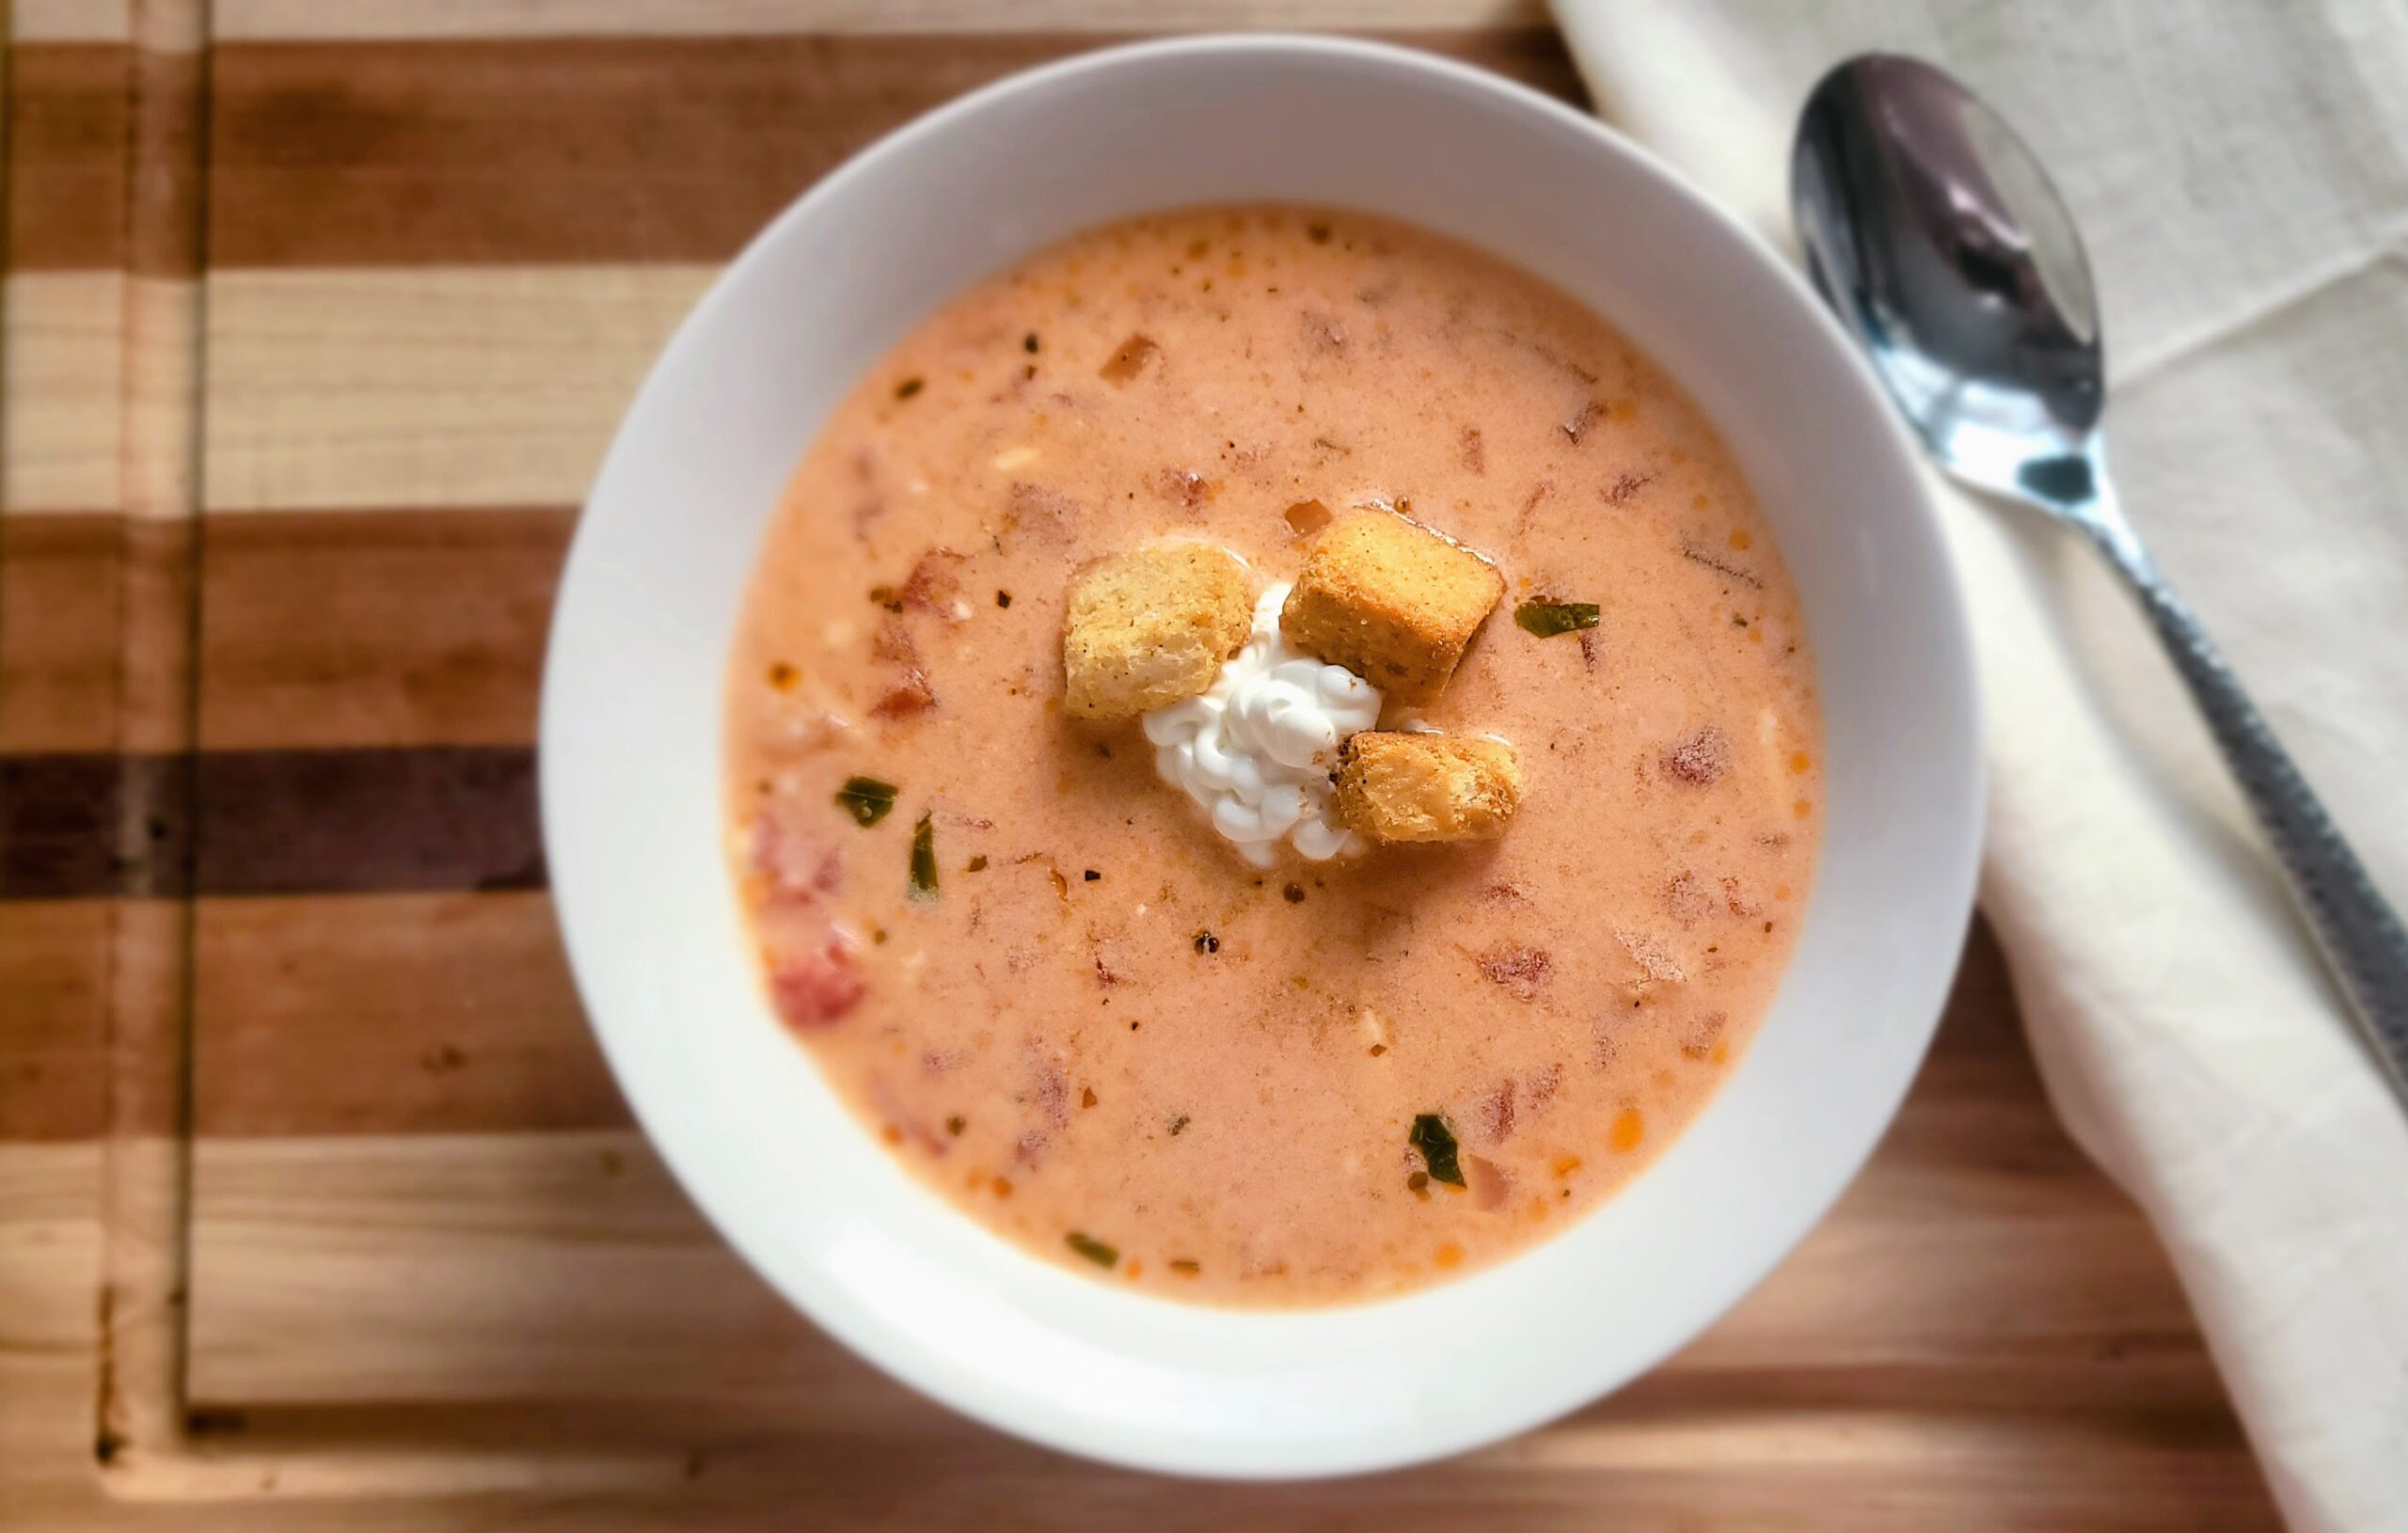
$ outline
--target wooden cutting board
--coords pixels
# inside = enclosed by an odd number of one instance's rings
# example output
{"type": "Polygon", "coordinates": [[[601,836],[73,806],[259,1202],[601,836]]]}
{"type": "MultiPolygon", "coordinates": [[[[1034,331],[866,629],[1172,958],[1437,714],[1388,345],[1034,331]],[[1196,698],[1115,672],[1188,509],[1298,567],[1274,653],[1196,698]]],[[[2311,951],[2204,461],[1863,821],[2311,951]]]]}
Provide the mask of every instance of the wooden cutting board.
{"type": "Polygon", "coordinates": [[[781,1304],[702,1225],[635,1133],[585,1029],[554,938],[532,813],[531,750],[543,629],[576,503],[642,368],[721,261],[798,190],[878,134],[974,84],[1134,30],[1282,21],[1386,34],[1578,98],[1544,18],[1512,0],[15,0],[8,67],[0,556],[0,1527],[1136,1527],[2270,1528],[2273,1515],[2181,1296],[2143,1221],[2065,1141],[2038,1093],[1995,945],[1976,928],[1939,1045],[1896,1128],[1838,1210],[1763,1288],[1680,1356],[1616,1398],[1501,1447],[1401,1475],[1292,1488],[1201,1487],[1086,1466],[975,1428],[887,1383],[781,1304]]]}

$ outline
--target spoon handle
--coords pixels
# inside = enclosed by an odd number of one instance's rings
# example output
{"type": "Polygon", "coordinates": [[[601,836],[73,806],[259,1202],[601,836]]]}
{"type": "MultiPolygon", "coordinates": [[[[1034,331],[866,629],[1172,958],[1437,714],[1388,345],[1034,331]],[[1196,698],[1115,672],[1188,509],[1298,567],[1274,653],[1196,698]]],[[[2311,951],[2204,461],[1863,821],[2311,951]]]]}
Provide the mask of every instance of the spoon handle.
{"type": "Polygon", "coordinates": [[[2247,801],[2269,838],[2293,894],[2377,1062],[2404,1098],[2408,1098],[2408,932],[2187,604],[2174,591],[2119,514],[2102,482],[2100,499],[2077,519],[2107,553],[2138,594],[2167,653],[2189,687],[2247,801]]]}

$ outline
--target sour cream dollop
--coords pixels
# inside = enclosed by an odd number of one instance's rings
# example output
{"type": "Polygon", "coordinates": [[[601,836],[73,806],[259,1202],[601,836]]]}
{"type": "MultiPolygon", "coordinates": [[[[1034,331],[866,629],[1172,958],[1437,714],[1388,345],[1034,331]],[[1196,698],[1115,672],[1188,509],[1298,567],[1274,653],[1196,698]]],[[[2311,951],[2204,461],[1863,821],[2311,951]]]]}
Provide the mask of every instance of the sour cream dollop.
{"type": "Polygon", "coordinates": [[[1334,823],[1330,774],[1342,740],[1375,725],[1382,703],[1380,691],[1354,672],[1309,656],[1287,645],[1278,622],[1290,587],[1279,583],[1265,591],[1255,607],[1250,636],[1204,694],[1147,714],[1142,720],[1161,776],[1203,807],[1215,829],[1253,865],[1269,866],[1283,837],[1308,860],[1323,861],[1365,850],[1362,837],[1334,823]]]}

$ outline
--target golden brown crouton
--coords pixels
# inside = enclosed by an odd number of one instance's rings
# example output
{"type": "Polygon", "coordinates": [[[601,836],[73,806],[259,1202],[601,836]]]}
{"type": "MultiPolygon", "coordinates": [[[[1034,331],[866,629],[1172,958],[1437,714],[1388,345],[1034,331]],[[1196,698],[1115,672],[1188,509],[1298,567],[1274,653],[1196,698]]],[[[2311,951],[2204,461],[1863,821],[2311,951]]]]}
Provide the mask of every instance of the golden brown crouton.
{"type": "Polygon", "coordinates": [[[1223,662],[1242,647],[1251,627],[1252,598],[1246,568],[1232,554],[1200,544],[1173,544],[1107,556],[1081,567],[1069,585],[1063,640],[1067,708],[1073,716],[1096,719],[1132,717],[1200,694],[1210,687],[1223,662]]]}
{"type": "Polygon", "coordinates": [[[1367,732],[1352,735],[1340,749],[1334,806],[1340,823],[1378,842],[1448,842],[1493,839],[1502,834],[1517,806],[1523,784],[1513,749],[1495,739],[1423,733],[1367,732]]]}
{"type": "Polygon", "coordinates": [[[1282,632],[1292,645],[1317,657],[1353,670],[1397,700],[1427,699],[1447,684],[1470,638],[1503,593],[1503,577],[1485,560],[1427,528],[1386,511],[1357,510],[1341,514],[1323,531],[1308,554],[1282,610],[1282,632]]]}

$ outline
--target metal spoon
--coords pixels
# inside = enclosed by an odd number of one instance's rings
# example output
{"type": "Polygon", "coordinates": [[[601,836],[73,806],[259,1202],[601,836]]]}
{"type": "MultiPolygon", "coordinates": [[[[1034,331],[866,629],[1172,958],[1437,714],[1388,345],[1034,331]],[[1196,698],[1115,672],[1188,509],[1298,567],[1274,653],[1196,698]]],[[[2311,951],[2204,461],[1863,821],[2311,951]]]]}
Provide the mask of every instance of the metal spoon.
{"type": "Polygon", "coordinates": [[[2273,847],[2291,891],[2379,1064],[2408,1098],[2408,933],[2190,610],[2169,587],[2120,510],[2107,474],[2100,428],[2105,381],[2099,318],[2085,254],[2068,211],[2034,155],[2001,118],[1943,71],[1908,57],[1866,54],[1834,68],[1811,93],[1798,126],[1792,163],[1793,213],[1814,278],[1942,469],[1967,486],[2036,508],[2089,535],[2136,593],[2273,847]]]}

